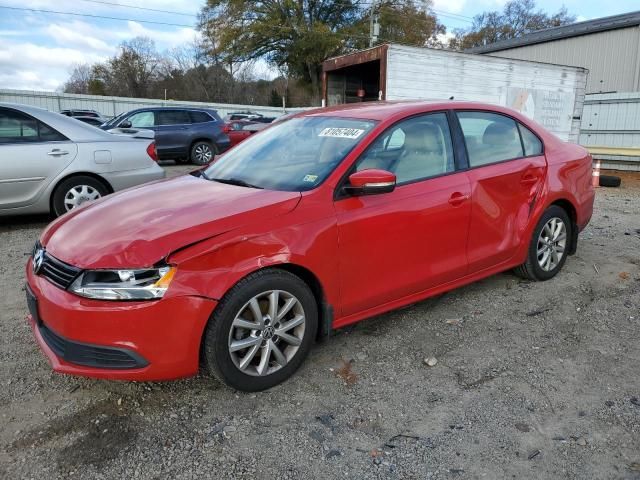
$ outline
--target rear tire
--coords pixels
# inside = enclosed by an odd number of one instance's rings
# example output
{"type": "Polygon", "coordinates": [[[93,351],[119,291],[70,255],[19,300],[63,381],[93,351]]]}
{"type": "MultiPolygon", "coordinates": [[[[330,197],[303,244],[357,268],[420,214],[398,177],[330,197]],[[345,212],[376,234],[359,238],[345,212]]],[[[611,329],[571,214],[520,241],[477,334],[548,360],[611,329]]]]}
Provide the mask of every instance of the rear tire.
{"type": "Polygon", "coordinates": [[[208,165],[214,158],[216,154],[216,148],[211,142],[205,141],[198,141],[192,146],[190,154],[190,160],[193,164],[201,166],[208,165]]]}
{"type": "Polygon", "coordinates": [[[514,273],[522,278],[537,281],[545,281],[554,277],[562,268],[570,250],[570,243],[572,238],[572,223],[566,211],[558,206],[552,205],[544,212],[532,234],[526,262],[514,269],[514,273]]]}
{"type": "Polygon", "coordinates": [[[226,293],[212,314],[204,334],[203,343],[204,362],[210,373],[234,389],[250,392],[268,389],[284,381],[294,374],[307,356],[316,335],[318,320],[317,302],[307,284],[294,274],[278,269],[266,269],[254,273],[243,279],[226,293]]]}
{"type": "Polygon", "coordinates": [[[77,175],[66,179],[57,186],[52,196],[52,206],[53,214],[57,217],[77,207],[86,202],[96,200],[110,193],[106,185],[96,178],[84,175],[77,175]]]}
{"type": "Polygon", "coordinates": [[[599,180],[599,185],[605,187],[619,187],[621,184],[621,178],[617,176],[604,175],[600,175],[599,180]]]}

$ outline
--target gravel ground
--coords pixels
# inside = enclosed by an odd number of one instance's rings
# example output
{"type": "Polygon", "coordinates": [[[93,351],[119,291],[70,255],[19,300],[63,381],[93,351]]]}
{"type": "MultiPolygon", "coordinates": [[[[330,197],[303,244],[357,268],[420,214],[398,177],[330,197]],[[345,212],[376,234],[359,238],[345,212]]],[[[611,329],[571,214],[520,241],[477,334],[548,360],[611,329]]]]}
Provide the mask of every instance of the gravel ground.
{"type": "MultiPolygon", "coordinates": [[[[626,175],[621,189],[599,189],[593,221],[581,236],[578,254],[570,258],[561,274],[547,283],[528,283],[506,273],[340,331],[326,343],[316,346],[298,374],[291,380],[267,392],[252,395],[233,391],[205,375],[181,381],[162,383],[125,383],[76,378],[52,373],[24,320],[26,313],[23,288],[25,255],[47,222],[47,217],[0,218],[0,359],[3,367],[0,371],[0,478],[235,478],[259,476],[263,478],[511,478],[640,479],[640,176],[626,175]],[[438,361],[433,367],[424,361],[432,356],[438,361]]],[[[189,168],[168,166],[171,176],[189,168]]]]}

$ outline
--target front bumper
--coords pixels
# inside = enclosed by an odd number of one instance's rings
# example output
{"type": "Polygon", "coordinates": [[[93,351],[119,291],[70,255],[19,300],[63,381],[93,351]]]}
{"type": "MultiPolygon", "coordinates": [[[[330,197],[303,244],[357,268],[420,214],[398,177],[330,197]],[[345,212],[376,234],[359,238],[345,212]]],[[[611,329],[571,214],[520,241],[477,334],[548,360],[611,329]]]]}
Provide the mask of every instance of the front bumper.
{"type": "Polygon", "coordinates": [[[209,317],[216,305],[214,300],[189,295],[164,298],[156,301],[134,302],[97,301],[80,297],[59,288],[44,278],[34,275],[30,260],[26,266],[27,286],[35,296],[39,323],[32,315],[28,316],[35,338],[55,371],[75,375],[108,379],[147,381],[172,379],[195,375],[198,371],[201,338],[209,317]]]}

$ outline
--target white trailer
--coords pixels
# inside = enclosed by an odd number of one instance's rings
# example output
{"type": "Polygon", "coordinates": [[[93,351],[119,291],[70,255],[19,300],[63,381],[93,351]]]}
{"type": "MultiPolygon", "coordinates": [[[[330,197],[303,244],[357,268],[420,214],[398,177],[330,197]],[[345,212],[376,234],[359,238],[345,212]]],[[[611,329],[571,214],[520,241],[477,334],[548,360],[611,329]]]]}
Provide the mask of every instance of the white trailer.
{"type": "Polygon", "coordinates": [[[583,68],[504,58],[393,44],[387,44],[329,59],[323,63],[323,104],[327,106],[367,101],[388,100],[443,100],[450,99],[486,102],[511,107],[532,118],[565,141],[578,142],[588,71],[583,68]]]}

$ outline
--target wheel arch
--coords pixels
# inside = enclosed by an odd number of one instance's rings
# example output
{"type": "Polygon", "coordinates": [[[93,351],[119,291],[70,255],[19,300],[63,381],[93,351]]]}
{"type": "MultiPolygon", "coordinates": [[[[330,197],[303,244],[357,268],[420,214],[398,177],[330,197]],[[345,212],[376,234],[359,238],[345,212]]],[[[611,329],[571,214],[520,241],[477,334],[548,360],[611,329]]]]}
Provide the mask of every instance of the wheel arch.
{"type": "Polygon", "coordinates": [[[82,171],[78,171],[66,175],[55,182],[55,186],[51,190],[49,198],[49,206],[50,212],[53,212],[53,202],[55,194],[61,183],[71,178],[78,176],[87,176],[92,178],[98,181],[103,184],[108,191],[108,194],[114,193],[114,189],[110,183],[103,177],[95,173],[91,172],[82,171]]]}
{"type": "Polygon", "coordinates": [[[570,219],[571,223],[571,233],[570,244],[568,252],[569,256],[575,254],[577,249],[578,232],[577,219],[577,210],[573,203],[569,200],[565,198],[561,198],[553,201],[549,206],[557,206],[561,208],[566,212],[570,219]]]}
{"type": "MultiPolygon", "coordinates": [[[[248,277],[261,271],[274,270],[283,270],[296,276],[302,280],[310,289],[316,301],[318,318],[318,331],[316,335],[316,340],[322,340],[328,337],[331,330],[331,326],[333,322],[333,307],[327,302],[324,289],[318,277],[309,269],[299,264],[289,262],[266,265],[247,272],[241,277],[237,279],[226,290],[227,292],[236,285],[248,277]]],[[[202,333],[200,349],[201,355],[203,350],[206,327],[202,333]]]]}

